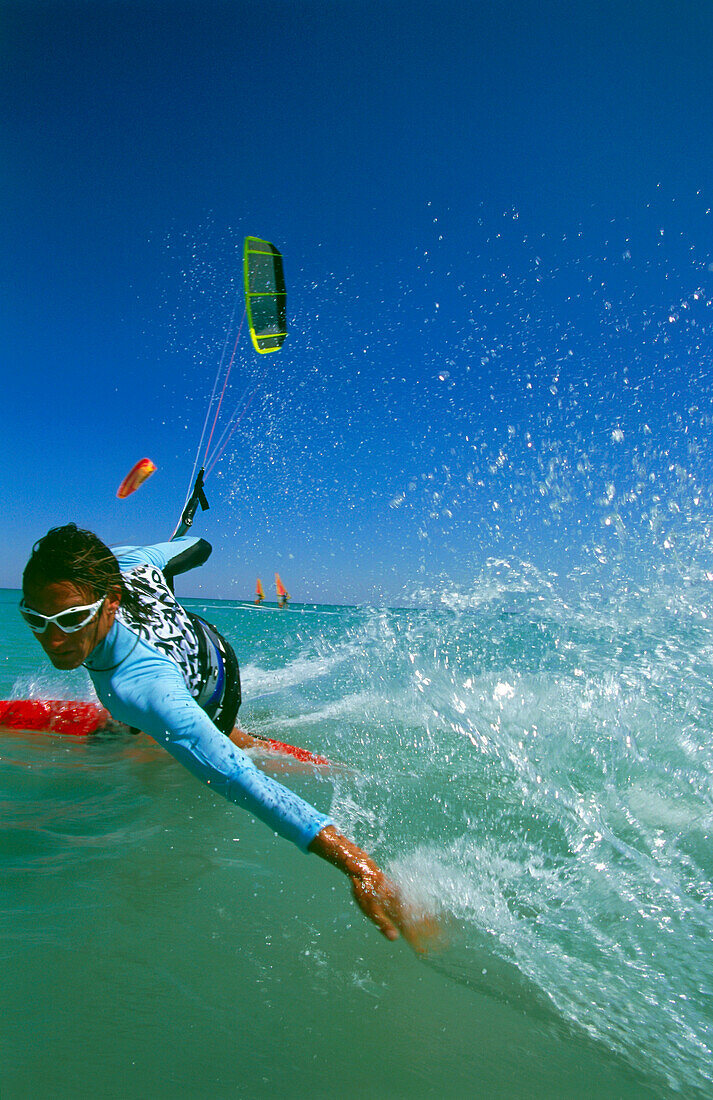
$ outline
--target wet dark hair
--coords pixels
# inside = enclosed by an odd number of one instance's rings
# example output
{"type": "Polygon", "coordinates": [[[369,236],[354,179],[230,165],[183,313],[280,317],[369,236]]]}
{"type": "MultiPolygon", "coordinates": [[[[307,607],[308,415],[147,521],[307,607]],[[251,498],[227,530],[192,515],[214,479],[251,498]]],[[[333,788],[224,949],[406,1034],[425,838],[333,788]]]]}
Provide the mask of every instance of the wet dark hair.
{"type": "Polygon", "coordinates": [[[64,526],[53,528],[34,545],[32,554],[23,572],[23,592],[43,587],[49,584],[65,581],[88,590],[95,600],[110,593],[120,592],[122,608],[133,618],[140,622],[146,618],[146,612],[137,596],[128,589],[120,572],[117,560],[111,550],[92,532],[77,527],[73,522],[64,526]]]}

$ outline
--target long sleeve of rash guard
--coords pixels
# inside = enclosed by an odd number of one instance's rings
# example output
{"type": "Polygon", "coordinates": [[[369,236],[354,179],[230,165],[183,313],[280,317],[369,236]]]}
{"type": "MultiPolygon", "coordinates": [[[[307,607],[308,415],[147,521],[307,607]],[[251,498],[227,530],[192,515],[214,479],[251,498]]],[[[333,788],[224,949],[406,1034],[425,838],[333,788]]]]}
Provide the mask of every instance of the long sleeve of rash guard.
{"type": "Polygon", "coordinates": [[[168,579],[203,564],[211,554],[211,546],[206,540],[193,536],[184,536],[171,541],[147,546],[124,546],[112,548],[122,570],[145,564],[153,565],[162,571],[168,579]]]}
{"type": "Polygon", "coordinates": [[[251,812],[277,833],[306,851],[316,834],[333,821],[294,793],[256,768],[249,757],[220,732],[192,698],[177,665],[140,640],[124,624],[115,623],[107,639],[94,652],[87,666],[100,699],[114,718],[148,733],[199,779],[231,801],[251,812]]]}

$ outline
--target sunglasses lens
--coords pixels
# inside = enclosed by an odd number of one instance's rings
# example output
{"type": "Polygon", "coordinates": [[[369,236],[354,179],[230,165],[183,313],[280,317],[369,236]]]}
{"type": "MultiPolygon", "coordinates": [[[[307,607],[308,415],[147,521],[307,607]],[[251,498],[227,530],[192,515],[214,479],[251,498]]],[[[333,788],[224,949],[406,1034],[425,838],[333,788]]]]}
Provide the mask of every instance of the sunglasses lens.
{"type": "Polygon", "coordinates": [[[42,632],[46,625],[46,621],[45,617],[30,610],[21,609],[21,613],[24,619],[33,631],[38,632],[42,632]]]}
{"type": "Polygon", "coordinates": [[[65,632],[74,632],[90,621],[94,614],[94,609],[88,610],[85,608],[80,610],[72,609],[58,615],[55,621],[60,629],[65,632]]]}

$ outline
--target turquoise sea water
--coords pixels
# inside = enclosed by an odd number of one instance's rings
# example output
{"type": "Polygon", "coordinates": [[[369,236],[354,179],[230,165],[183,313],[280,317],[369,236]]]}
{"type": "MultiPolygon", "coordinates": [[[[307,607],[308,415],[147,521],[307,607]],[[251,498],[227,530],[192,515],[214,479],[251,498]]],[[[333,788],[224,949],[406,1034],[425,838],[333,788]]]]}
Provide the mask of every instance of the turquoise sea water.
{"type": "MultiPolygon", "coordinates": [[[[345,768],[285,777],[392,871],[407,891],[439,909],[448,943],[424,960],[380,937],[351,903],[345,879],[314,857],[306,857],[203,787],[147,738],[77,741],[52,735],[6,734],[0,749],[0,1093],[5,1100],[33,1097],[361,1097],[644,1097],[713,1095],[713,737],[713,593],[710,577],[595,592],[560,591],[539,574],[500,564],[464,596],[453,591],[431,610],[293,608],[283,613],[228,603],[188,601],[228,635],[242,661],[244,728],[323,752],[345,768]]],[[[0,593],[0,696],[92,697],[86,673],[54,672],[15,612],[16,592],[0,593]]]]}

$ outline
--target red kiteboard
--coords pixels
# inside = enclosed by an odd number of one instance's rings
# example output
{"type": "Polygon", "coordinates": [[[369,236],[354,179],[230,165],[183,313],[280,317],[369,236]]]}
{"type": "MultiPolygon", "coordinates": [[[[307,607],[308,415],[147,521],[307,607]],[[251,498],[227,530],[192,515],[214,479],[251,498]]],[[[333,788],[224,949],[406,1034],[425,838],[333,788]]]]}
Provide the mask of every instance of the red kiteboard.
{"type": "MultiPolygon", "coordinates": [[[[15,730],[30,732],[49,732],[78,737],[86,737],[114,724],[109,712],[99,704],[86,701],[60,700],[39,700],[25,699],[0,701],[0,731],[15,730]]],[[[302,762],[328,767],[332,763],[324,757],[299,747],[268,738],[257,738],[259,746],[294,758],[302,762]]]]}
{"type": "Polygon", "coordinates": [[[83,737],[95,732],[108,724],[111,717],[106,709],[97,704],[89,702],[61,700],[39,700],[25,699],[0,701],[0,730],[16,730],[59,733],[72,736],[83,737]]]}

